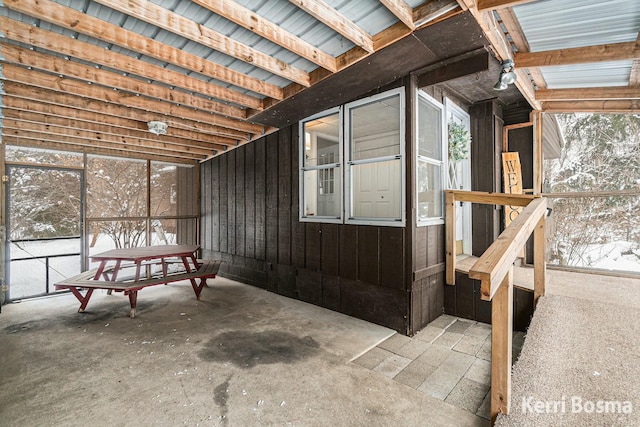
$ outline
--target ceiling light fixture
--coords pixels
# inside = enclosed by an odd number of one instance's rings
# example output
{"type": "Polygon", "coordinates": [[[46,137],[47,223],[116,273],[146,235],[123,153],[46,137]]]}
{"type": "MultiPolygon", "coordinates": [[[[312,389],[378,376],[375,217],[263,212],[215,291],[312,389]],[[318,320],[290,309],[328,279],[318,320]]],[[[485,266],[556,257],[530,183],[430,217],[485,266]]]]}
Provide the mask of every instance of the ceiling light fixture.
{"type": "Polygon", "coordinates": [[[516,80],[517,76],[514,70],[515,69],[513,60],[509,59],[502,62],[502,69],[498,81],[493,88],[499,91],[506,90],[509,84],[513,84],[516,80]]]}
{"type": "Polygon", "coordinates": [[[168,126],[166,122],[158,121],[149,121],[148,124],[148,128],[149,132],[159,135],[166,134],[168,126]]]}

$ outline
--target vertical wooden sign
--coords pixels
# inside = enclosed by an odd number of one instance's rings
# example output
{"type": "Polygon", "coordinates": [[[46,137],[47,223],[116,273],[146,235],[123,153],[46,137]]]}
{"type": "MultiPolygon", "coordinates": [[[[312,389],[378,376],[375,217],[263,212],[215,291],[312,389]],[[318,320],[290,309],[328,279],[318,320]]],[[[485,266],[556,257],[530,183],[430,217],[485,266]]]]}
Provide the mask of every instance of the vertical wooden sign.
{"type": "MultiPolygon", "coordinates": [[[[521,165],[518,152],[503,152],[502,155],[503,170],[504,192],[510,194],[522,194],[523,190],[522,185],[522,180],[521,165]]],[[[519,214],[524,208],[520,206],[505,206],[505,227],[507,227],[519,214]]]]}

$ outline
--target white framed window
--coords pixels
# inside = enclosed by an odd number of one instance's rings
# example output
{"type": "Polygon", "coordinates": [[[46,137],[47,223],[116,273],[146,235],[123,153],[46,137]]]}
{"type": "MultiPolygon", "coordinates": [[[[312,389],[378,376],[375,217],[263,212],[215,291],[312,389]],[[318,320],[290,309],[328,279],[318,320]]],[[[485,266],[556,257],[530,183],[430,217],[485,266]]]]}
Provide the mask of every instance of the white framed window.
{"type": "Polygon", "coordinates": [[[343,222],[342,189],[341,181],[342,173],[342,155],[343,151],[342,136],[342,114],[340,108],[334,108],[310,117],[300,122],[300,195],[300,209],[299,216],[302,221],[335,222],[339,223],[343,222]]]}
{"type": "Polygon", "coordinates": [[[389,225],[403,226],[405,222],[405,186],[404,161],[405,117],[404,88],[400,88],[344,105],[345,122],[346,194],[346,223],[356,224],[389,225]]]}
{"type": "Polygon", "coordinates": [[[417,226],[436,224],[444,223],[444,192],[446,175],[447,157],[444,109],[443,105],[419,89],[417,98],[416,119],[416,127],[417,143],[416,174],[417,226]]]}
{"type": "Polygon", "coordinates": [[[375,225],[404,226],[406,217],[405,210],[405,164],[404,160],[405,132],[405,112],[404,87],[386,92],[311,116],[300,123],[300,221],[309,221],[375,225]]]}

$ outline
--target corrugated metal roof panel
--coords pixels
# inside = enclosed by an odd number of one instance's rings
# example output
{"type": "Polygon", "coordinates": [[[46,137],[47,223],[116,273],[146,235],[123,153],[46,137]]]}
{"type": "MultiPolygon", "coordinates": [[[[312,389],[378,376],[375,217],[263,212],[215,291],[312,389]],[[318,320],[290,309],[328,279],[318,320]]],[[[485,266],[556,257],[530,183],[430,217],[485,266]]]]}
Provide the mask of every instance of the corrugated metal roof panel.
{"type": "Polygon", "coordinates": [[[612,43],[632,41],[637,39],[640,26],[640,0],[583,0],[579,1],[571,0],[542,0],[513,7],[514,12],[528,41],[531,52],[612,43]]]}
{"type": "Polygon", "coordinates": [[[554,66],[541,68],[542,73],[549,89],[593,87],[627,86],[629,82],[629,77],[632,65],[632,61],[614,61],[610,62],[591,63],[586,66],[583,64],[563,66],[554,66]]]}

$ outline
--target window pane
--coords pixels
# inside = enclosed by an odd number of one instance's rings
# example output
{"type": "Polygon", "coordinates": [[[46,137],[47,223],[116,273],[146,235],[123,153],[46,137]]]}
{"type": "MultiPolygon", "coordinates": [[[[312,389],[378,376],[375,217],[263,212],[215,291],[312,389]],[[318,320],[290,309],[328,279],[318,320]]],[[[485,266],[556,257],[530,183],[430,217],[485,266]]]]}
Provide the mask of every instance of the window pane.
{"type": "Polygon", "coordinates": [[[332,217],[336,218],[340,217],[340,168],[330,168],[328,169],[312,170],[304,172],[304,216],[309,217],[315,216],[332,217]]]}
{"type": "Polygon", "coordinates": [[[177,211],[176,207],[177,197],[177,182],[176,175],[177,167],[174,165],[169,165],[155,162],[151,162],[150,187],[151,185],[151,216],[165,216],[176,215],[177,211]]]}
{"type": "Polygon", "coordinates": [[[87,217],[132,217],[147,216],[147,181],[146,162],[98,157],[89,157],[87,168],[87,217]]]}
{"type": "Polygon", "coordinates": [[[440,165],[436,165],[420,160],[418,162],[417,184],[418,188],[418,219],[422,220],[427,218],[442,217],[442,170],[440,165]]]}
{"type": "Polygon", "coordinates": [[[147,230],[144,221],[122,221],[91,221],[89,224],[90,235],[88,236],[89,242],[89,257],[111,249],[114,249],[147,246],[146,235],[147,230]]]}
{"type": "Polygon", "coordinates": [[[401,162],[399,159],[351,166],[353,184],[351,217],[356,218],[389,219],[401,219],[401,162]]]}
{"type": "Polygon", "coordinates": [[[419,101],[418,112],[418,154],[427,157],[437,160],[442,160],[442,129],[441,110],[427,101],[423,97],[418,97],[419,101]]]}
{"type": "Polygon", "coordinates": [[[6,146],[5,157],[7,161],[35,164],[45,164],[58,166],[83,167],[83,154],[80,153],[66,152],[26,147],[6,146]]]}
{"type": "Polygon", "coordinates": [[[350,123],[351,160],[360,160],[400,154],[400,94],[394,96],[349,109],[350,123]]]}
{"type": "Polygon", "coordinates": [[[304,145],[305,155],[304,166],[313,166],[331,163],[339,163],[339,131],[340,125],[338,112],[324,117],[309,121],[304,124],[304,145]],[[329,161],[329,156],[331,156],[332,161],[329,161]]]}

